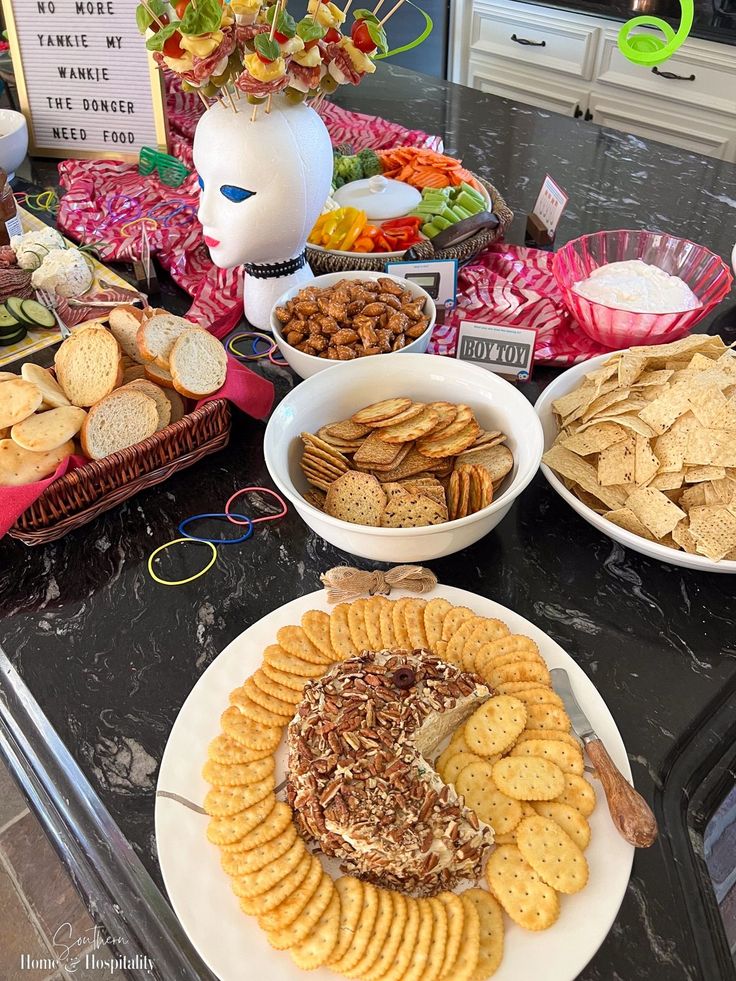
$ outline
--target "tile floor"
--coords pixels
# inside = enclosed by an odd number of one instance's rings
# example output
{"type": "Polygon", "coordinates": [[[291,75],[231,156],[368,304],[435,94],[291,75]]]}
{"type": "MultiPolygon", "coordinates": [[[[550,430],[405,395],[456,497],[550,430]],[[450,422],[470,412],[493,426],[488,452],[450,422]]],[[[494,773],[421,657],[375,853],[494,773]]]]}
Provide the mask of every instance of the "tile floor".
{"type": "MultiPolygon", "coordinates": [[[[71,938],[93,937],[94,923],[68,875],[5,766],[0,759],[0,980],[5,981],[103,981],[126,981],[122,972],[111,973],[104,969],[85,970],[83,961],[77,966],[74,962],[74,952],[65,956],[65,948],[71,946],[71,938]]],[[[99,956],[106,956],[104,948],[99,956]]]]}

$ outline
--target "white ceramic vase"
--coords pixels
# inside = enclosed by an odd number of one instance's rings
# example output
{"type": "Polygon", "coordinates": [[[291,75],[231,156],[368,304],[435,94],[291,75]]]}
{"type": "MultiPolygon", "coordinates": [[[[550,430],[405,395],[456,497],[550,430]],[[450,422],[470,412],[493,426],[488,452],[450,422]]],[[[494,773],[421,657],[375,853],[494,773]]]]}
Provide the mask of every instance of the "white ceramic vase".
{"type": "Polygon", "coordinates": [[[245,311],[248,321],[258,330],[270,330],[270,314],[275,301],[286,291],[307,281],[313,275],[303,256],[308,235],[321,212],[328,195],[332,177],[332,149],[329,135],[318,113],[304,104],[289,104],[279,97],[274,97],[270,114],[261,105],[253,121],[251,106],[241,99],[237,113],[218,102],[205,112],[197,126],[194,142],[194,162],[202,187],[198,215],[213,262],[222,269],[245,265],[245,311]]]}

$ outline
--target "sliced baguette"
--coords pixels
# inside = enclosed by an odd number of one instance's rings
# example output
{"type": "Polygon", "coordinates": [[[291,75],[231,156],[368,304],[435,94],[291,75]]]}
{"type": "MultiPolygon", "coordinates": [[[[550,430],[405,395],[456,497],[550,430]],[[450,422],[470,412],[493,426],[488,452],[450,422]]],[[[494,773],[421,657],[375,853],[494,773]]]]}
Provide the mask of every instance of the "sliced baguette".
{"type": "Polygon", "coordinates": [[[156,431],[159,417],[156,403],[141,391],[125,387],[114,392],[97,403],[89,412],[81,429],[81,443],[84,454],[92,459],[99,459],[133,445],[150,436],[156,431]]]}
{"type": "Polygon", "coordinates": [[[159,418],[158,420],[157,431],[162,429],[168,425],[171,420],[172,407],[170,402],[162,388],[147,379],[146,378],[130,381],[125,387],[135,389],[141,391],[155,402],[159,418]]]}
{"type": "Polygon", "coordinates": [[[146,379],[146,367],[144,364],[132,363],[123,366],[123,371],[122,384],[124,385],[134,380],[141,379],[146,379]]]}
{"type": "Polygon", "coordinates": [[[72,404],[82,407],[90,407],[112,392],[122,378],[121,352],[117,341],[109,331],[103,328],[89,328],[68,337],[57,350],[55,360],[57,379],[65,394],[72,404]]]}
{"type": "Polygon", "coordinates": [[[168,370],[159,367],[152,363],[144,365],[145,377],[156,384],[168,389],[174,389],[173,380],[171,374],[168,370]]]}
{"type": "Polygon", "coordinates": [[[168,389],[163,392],[169,400],[171,405],[171,415],[170,422],[173,423],[179,421],[186,414],[187,410],[183,398],[173,389],[168,389]]]}
{"type": "Polygon", "coordinates": [[[0,487],[18,486],[37,481],[54,473],[61,461],[74,452],[74,442],[70,441],[51,451],[38,453],[27,450],[19,446],[11,439],[2,439],[0,443],[0,487]]]}
{"type": "Polygon", "coordinates": [[[127,304],[113,309],[109,316],[109,325],[112,333],[127,356],[137,363],[142,363],[144,359],[139,350],[136,339],[137,333],[143,322],[143,312],[135,307],[127,304]]]}
{"type": "Polygon", "coordinates": [[[21,377],[33,384],[41,391],[43,399],[42,408],[54,408],[71,405],[58,383],[47,370],[38,365],[29,362],[23,364],[21,368],[21,377]]]}
{"type": "Polygon", "coordinates": [[[227,357],[223,345],[217,338],[200,328],[195,328],[182,335],[176,342],[171,350],[170,365],[174,387],[179,393],[189,398],[197,399],[215,392],[224,384],[227,372],[227,357]]]}
{"type": "Polygon", "coordinates": [[[137,345],[144,362],[154,362],[158,367],[169,370],[169,360],[171,351],[177,339],[185,332],[193,329],[196,325],[186,319],[167,313],[159,313],[148,319],[139,327],[137,334],[137,345]]]}
{"type": "Polygon", "coordinates": [[[84,409],[68,405],[51,409],[45,412],[37,413],[14,425],[11,430],[11,437],[20,447],[33,452],[47,452],[55,449],[71,440],[80,430],[87,414],[84,409]]]}

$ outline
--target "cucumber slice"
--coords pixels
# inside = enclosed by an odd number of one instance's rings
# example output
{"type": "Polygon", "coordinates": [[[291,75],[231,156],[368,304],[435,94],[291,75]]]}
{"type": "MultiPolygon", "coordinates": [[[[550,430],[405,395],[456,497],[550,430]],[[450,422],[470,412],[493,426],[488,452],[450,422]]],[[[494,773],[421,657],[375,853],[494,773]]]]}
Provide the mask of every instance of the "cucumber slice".
{"type": "Polygon", "coordinates": [[[12,323],[0,325],[0,337],[9,336],[17,332],[20,328],[26,326],[17,321],[13,321],[12,323]]]}
{"type": "Polygon", "coordinates": [[[27,335],[27,328],[23,325],[16,333],[9,336],[0,337],[0,346],[8,346],[21,340],[27,335]]]}
{"type": "Polygon", "coordinates": [[[22,308],[23,320],[30,326],[37,326],[45,328],[53,328],[57,325],[52,312],[40,303],[32,299],[22,300],[22,308]]]}
{"type": "Polygon", "coordinates": [[[6,300],[5,305],[10,315],[16,319],[19,323],[28,325],[27,319],[23,312],[22,306],[24,301],[20,298],[16,297],[11,297],[6,300]]]}
{"type": "Polygon", "coordinates": [[[18,323],[17,319],[9,312],[4,302],[0,307],[0,329],[4,327],[17,325],[18,323]]]}

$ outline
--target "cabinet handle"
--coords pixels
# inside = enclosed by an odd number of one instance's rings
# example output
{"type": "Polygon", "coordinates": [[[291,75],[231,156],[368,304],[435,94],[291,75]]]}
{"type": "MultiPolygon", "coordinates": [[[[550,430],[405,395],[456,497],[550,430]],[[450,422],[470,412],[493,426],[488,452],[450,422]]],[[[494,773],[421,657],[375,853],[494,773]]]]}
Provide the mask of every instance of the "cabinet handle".
{"type": "Polygon", "coordinates": [[[519,38],[515,33],[512,34],[510,39],[515,42],[522,45],[527,46],[531,46],[546,47],[546,40],[536,41],[523,38],[519,38]]]}
{"type": "Polygon", "coordinates": [[[578,104],[575,108],[574,111],[574,116],[575,118],[579,118],[583,115],[583,111],[578,104]]]}
{"type": "Polygon", "coordinates": [[[593,115],[591,111],[587,108],[585,112],[584,119],[586,121],[590,121],[593,119],[593,115]]]}
{"type": "Polygon", "coordinates": [[[662,78],[670,80],[695,81],[696,77],[694,73],[688,76],[679,75],[675,73],[666,71],[660,71],[656,66],[652,68],[652,73],[662,78]]]}

